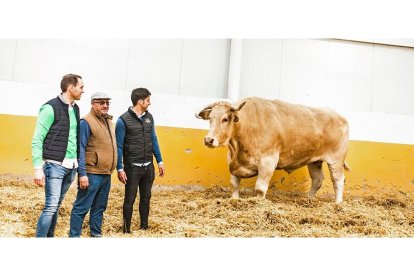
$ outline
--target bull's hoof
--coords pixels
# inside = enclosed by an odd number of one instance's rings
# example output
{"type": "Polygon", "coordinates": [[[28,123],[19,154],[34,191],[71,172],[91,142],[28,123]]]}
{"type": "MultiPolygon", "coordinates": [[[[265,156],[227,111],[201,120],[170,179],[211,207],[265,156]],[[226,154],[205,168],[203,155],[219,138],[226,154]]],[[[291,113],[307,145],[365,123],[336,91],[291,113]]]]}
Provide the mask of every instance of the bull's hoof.
{"type": "Polygon", "coordinates": [[[267,193],[259,190],[256,190],[256,197],[259,199],[265,199],[266,194],[267,193]]]}
{"type": "Polygon", "coordinates": [[[337,195],[335,199],[335,203],[338,204],[342,203],[343,199],[344,198],[340,195],[337,195]]]}
{"type": "Polygon", "coordinates": [[[238,194],[236,195],[232,194],[231,199],[235,199],[235,200],[239,199],[239,195],[238,194]]]}

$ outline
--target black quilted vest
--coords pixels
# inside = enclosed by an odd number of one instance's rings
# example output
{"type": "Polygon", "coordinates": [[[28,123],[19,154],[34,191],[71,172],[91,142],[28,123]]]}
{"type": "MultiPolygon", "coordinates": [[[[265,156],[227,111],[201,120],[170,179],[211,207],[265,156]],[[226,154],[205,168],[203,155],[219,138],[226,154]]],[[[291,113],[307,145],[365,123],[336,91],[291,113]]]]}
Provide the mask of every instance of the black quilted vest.
{"type": "Polygon", "coordinates": [[[147,111],[145,115],[139,119],[133,110],[129,107],[128,111],[121,115],[120,119],[121,118],[125,126],[125,138],[123,148],[123,160],[125,166],[131,166],[132,163],[142,163],[151,162],[153,158],[152,154],[153,150],[152,137],[152,128],[154,127],[152,115],[147,111]]]}
{"type": "MultiPolygon", "coordinates": [[[[53,107],[54,115],[54,121],[44,141],[43,146],[43,159],[48,159],[57,161],[61,162],[64,160],[68,143],[69,132],[70,122],[68,108],[68,104],[65,104],[59,97],[52,99],[46,103],[53,107]]],[[[79,148],[80,126],[79,107],[75,102],[74,106],[74,110],[76,115],[77,125],[77,156],[79,159],[79,148]]]]}

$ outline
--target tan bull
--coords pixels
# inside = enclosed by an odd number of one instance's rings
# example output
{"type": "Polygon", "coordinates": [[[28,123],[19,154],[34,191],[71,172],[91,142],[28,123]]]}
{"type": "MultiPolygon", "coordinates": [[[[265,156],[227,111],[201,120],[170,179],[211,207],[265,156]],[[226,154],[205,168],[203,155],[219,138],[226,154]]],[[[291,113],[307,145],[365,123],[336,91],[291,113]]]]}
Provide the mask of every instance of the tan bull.
{"type": "Polygon", "coordinates": [[[222,101],[211,104],[201,110],[195,117],[210,121],[210,129],[204,140],[206,146],[211,147],[228,146],[228,162],[231,175],[230,181],[233,187],[232,198],[238,198],[240,179],[252,177],[258,175],[255,188],[264,199],[271,178],[276,168],[290,172],[307,164],[312,183],[308,196],[313,197],[320,188],[323,180],[322,162],[327,162],[336,196],[336,203],[342,202],[344,183],[344,168],[348,169],[345,159],[347,153],[349,132],[347,120],[330,109],[314,108],[292,104],[277,100],[269,100],[254,97],[241,100],[235,105],[222,101]]]}

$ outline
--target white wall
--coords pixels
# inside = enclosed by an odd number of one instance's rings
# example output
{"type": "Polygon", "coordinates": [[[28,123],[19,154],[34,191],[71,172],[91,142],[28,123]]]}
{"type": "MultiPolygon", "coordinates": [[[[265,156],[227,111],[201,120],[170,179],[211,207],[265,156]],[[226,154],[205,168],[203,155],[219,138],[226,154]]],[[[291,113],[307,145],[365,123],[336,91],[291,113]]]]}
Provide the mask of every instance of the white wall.
{"type": "Polygon", "coordinates": [[[372,83],[372,106],[371,111],[382,112],[397,114],[407,114],[414,115],[414,48],[402,48],[386,46],[379,46],[374,48],[372,83]]]}
{"type": "Polygon", "coordinates": [[[227,85],[228,57],[229,55],[229,40],[205,40],[184,40],[183,44],[180,83],[180,95],[211,97],[225,97],[226,93],[227,85]]]}
{"type": "Polygon", "coordinates": [[[128,63],[126,90],[132,90],[133,88],[140,87],[147,87],[156,94],[160,93],[178,95],[180,87],[180,72],[183,42],[182,40],[148,40],[143,39],[139,40],[131,40],[128,63]]]}
{"type": "Polygon", "coordinates": [[[68,40],[44,40],[36,39],[34,40],[17,40],[17,44],[15,56],[14,74],[12,80],[19,82],[48,83],[53,83],[58,84],[57,88],[59,89],[60,79],[67,72],[73,71],[73,50],[75,42],[68,40]]]}
{"type": "Polygon", "coordinates": [[[253,40],[243,40],[241,77],[240,90],[240,96],[241,98],[260,95],[262,97],[270,99],[280,98],[280,78],[282,59],[282,40],[267,40],[269,39],[253,40]]]}
{"type": "Polygon", "coordinates": [[[13,78],[13,73],[15,61],[16,47],[16,40],[0,40],[0,79],[3,80],[12,80],[13,78]]]}
{"type": "Polygon", "coordinates": [[[244,40],[243,51],[240,96],[245,97],[254,95],[271,99],[276,98],[295,103],[361,111],[383,112],[393,114],[414,115],[414,48],[389,46],[336,40],[298,39],[273,40],[244,40]]]}
{"type": "Polygon", "coordinates": [[[68,73],[75,73],[81,75],[88,86],[100,90],[131,90],[137,87],[148,87],[153,93],[210,97],[222,97],[226,96],[227,78],[227,66],[229,50],[229,40],[223,39],[184,40],[180,39],[168,39],[150,40],[140,39],[130,40],[114,39],[74,40],[52,39],[28,39],[24,40],[0,40],[0,80],[49,84],[58,85],[62,76],[68,73]]]}
{"type": "Polygon", "coordinates": [[[127,40],[77,40],[74,44],[72,57],[73,67],[72,71],[82,76],[89,86],[95,87],[98,89],[105,89],[114,90],[125,89],[125,87],[127,72],[129,41],[127,40]]]}

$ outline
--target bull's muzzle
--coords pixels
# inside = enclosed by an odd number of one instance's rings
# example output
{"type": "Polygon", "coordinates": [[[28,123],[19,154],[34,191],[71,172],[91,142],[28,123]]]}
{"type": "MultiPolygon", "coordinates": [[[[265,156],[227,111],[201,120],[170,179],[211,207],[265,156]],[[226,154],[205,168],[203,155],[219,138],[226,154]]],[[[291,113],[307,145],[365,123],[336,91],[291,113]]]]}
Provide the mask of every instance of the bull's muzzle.
{"type": "Polygon", "coordinates": [[[214,139],[214,138],[206,136],[204,139],[204,144],[209,147],[213,147],[214,139]]]}

